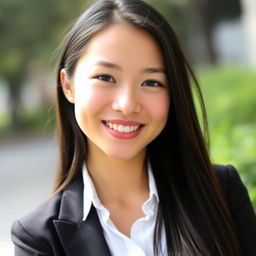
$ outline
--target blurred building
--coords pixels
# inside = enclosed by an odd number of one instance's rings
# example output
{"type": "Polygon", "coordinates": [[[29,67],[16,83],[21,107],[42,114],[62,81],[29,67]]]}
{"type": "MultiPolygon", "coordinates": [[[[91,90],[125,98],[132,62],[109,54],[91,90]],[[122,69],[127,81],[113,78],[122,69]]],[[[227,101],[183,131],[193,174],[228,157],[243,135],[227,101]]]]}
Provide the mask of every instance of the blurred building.
{"type": "Polygon", "coordinates": [[[245,64],[249,62],[248,54],[246,44],[246,40],[242,22],[241,19],[237,19],[237,20],[222,22],[216,25],[213,31],[213,44],[215,48],[218,60],[218,62],[223,63],[232,63],[245,64]]]}

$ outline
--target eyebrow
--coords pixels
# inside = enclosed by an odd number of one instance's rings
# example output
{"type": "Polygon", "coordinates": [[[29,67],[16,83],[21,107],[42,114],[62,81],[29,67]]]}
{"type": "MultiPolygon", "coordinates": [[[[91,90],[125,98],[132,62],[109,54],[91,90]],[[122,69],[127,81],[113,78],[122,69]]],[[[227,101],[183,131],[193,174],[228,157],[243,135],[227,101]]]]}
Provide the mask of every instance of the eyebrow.
{"type": "Polygon", "coordinates": [[[116,69],[121,70],[121,67],[116,64],[110,62],[104,61],[98,61],[94,64],[97,65],[102,66],[108,68],[112,68],[116,69]]]}
{"type": "MultiPolygon", "coordinates": [[[[118,65],[117,64],[106,61],[98,61],[94,64],[97,65],[102,66],[107,68],[111,68],[119,70],[122,70],[122,68],[118,65]]],[[[143,68],[142,73],[161,73],[166,74],[166,71],[164,67],[149,67],[144,69],[143,68]]]]}
{"type": "Polygon", "coordinates": [[[147,68],[143,69],[143,73],[161,73],[166,74],[166,72],[165,68],[161,67],[149,67],[151,68],[147,68]]]}

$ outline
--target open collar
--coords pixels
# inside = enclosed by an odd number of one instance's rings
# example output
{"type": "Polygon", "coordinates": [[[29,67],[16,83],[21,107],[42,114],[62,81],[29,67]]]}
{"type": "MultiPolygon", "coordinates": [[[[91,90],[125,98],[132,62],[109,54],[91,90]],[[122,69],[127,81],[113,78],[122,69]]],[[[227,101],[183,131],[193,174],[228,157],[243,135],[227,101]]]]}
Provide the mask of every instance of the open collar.
{"type": "MultiPolygon", "coordinates": [[[[100,209],[104,208],[101,203],[99,198],[98,197],[96,190],[85,163],[84,164],[82,170],[83,182],[84,186],[83,191],[83,215],[78,217],[82,219],[82,220],[86,220],[92,206],[93,204],[96,208],[100,209]]],[[[159,202],[159,199],[157,190],[155,182],[152,171],[151,165],[149,161],[148,160],[147,167],[148,175],[149,193],[149,197],[145,203],[143,205],[145,209],[149,207],[146,206],[155,199],[152,198],[155,197],[157,202],[159,202]]]]}
{"type": "Polygon", "coordinates": [[[89,256],[110,256],[110,252],[108,246],[104,237],[102,228],[99,221],[95,208],[91,205],[88,215],[85,221],[82,221],[83,215],[83,183],[81,173],[63,192],[61,201],[60,206],[59,217],[53,221],[55,227],[61,243],[67,256],[78,256],[82,255],[89,256]]]}

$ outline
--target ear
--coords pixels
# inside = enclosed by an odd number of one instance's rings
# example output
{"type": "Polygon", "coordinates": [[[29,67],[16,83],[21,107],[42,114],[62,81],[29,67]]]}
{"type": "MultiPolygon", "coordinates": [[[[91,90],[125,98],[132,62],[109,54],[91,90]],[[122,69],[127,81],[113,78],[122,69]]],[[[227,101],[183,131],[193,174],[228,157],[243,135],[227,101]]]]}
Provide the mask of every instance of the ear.
{"type": "Polygon", "coordinates": [[[71,103],[75,103],[74,98],[74,90],[73,86],[70,81],[66,73],[65,69],[61,69],[60,74],[60,79],[63,92],[67,100],[71,103]]]}

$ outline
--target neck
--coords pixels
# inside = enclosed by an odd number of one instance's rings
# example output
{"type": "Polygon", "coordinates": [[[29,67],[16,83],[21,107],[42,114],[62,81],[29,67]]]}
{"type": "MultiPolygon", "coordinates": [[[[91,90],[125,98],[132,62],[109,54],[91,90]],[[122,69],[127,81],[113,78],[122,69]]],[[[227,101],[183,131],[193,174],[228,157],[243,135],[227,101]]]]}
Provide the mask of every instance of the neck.
{"type": "Polygon", "coordinates": [[[97,192],[98,196],[102,202],[108,202],[112,200],[120,201],[123,200],[129,196],[133,196],[139,193],[148,193],[148,174],[146,170],[145,157],[145,151],[134,158],[128,160],[118,159],[114,159],[106,155],[103,156],[98,154],[88,154],[87,165],[88,171],[94,183],[95,188],[97,192]]]}

